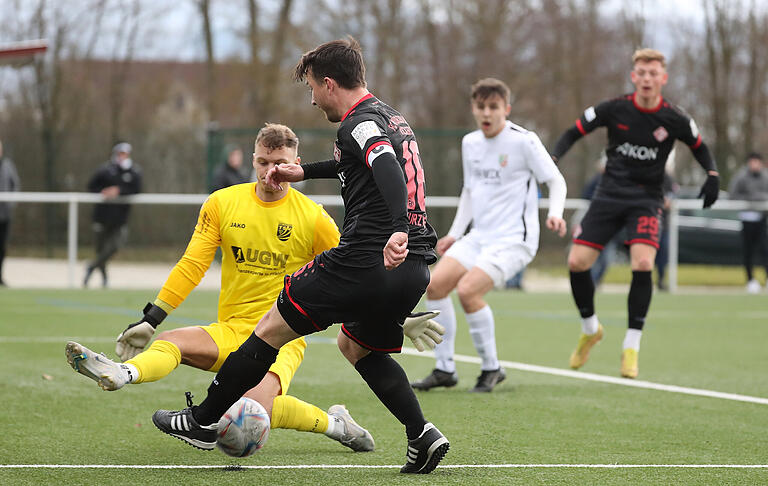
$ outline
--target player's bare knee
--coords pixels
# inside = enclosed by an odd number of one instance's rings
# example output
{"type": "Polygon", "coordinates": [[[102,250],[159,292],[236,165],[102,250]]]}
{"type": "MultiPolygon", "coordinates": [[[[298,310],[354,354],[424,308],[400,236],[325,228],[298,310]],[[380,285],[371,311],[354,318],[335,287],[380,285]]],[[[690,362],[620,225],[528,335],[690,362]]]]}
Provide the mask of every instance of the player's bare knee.
{"type": "Polygon", "coordinates": [[[438,283],[433,284],[434,281],[431,281],[426,291],[427,299],[434,300],[439,300],[447,297],[452,289],[448,288],[444,285],[441,285],[438,283]]]}
{"type": "Polygon", "coordinates": [[[460,282],[456,289],[458,297],[464,311],[470,313],[474,312],[484,306],[483,295],[477,292],[477,289],[473,286],[460,282]]]}
{"type": "Polygon", "coordinates": [[[272,417],[273,401],[280,394],[282,389],[279,378],[276,374],[270,371],[266,374],[262,380],[257,386],[252,388],[243,395],[257,401],[265,408],[271,419],[272,417]]]}
{"type": "Polygon", "coordinates": [[[654,260],[647,258],[640,258],[633,261],[631,266],[633,271],[652,271],[654,264],[654,260]]]}
{"type": "Polygon", "coordinates": [[[161,332],[157,335],[155,339],[157,340],[161,340],[165,341],[174,342],[174,334],[176,330],[166,330],[161,332]]]}
{"type": "Polygon", "coordinates": [[[337,345],[342,354],[352,365],[356,364],[358,360],[368,355],[370,351],[360,346],[349,338],[340,330],[337,339],[337,345]]]}
{"type": "Polygon", "coordinates": [[[570,272],[581,272],[589,270],[591,266],[590,262],[585,259],[580,257],[576,255],[571,254],[568,258],[567,264],[570,272]]]}

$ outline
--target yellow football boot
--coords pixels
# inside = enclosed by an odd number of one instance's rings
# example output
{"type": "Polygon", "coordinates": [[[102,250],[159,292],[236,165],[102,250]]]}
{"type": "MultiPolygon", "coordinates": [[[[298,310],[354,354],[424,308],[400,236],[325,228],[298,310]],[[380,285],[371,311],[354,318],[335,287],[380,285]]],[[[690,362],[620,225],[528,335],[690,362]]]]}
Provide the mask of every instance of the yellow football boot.
{"type": "Polygon", "coordinates": [[[598,323],[598,329],[595,334],[589,335],[581,333],[577,347],[571,355],[570,358],[570,368],[577,369],[581,367],[587,362],[591,348],[595,345],[602,339],[604,333],[604,329],[602,325],[598,323]]]}
{"type": "Polygon", "coordinates": [[[621,376],[624,377],[633,379],[637,377],[639,372],[638,363],[638,351],[634,349],[629,348],[623,350],[622,354],[621,365],[621,376]]]}

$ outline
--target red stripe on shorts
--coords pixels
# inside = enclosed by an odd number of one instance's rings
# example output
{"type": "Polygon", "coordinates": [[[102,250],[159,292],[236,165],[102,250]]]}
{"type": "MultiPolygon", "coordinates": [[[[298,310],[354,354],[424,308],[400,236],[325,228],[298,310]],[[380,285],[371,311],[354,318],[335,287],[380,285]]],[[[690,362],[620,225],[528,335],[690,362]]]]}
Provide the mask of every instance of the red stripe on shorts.
{"type": "Polygon", "coordinates": [[[285,291],[286,295],[290,301],[299,312],[307,318],[318,331],[324,330],[316,324],[309,316],[305,310],[297,303],[291,298],[289,291],[291,283],[291,275],[287,275],[285,281],[285,291]]]}
{"type": "Polygon", "coordinates": [[[573,239],[573,243],[582,245],[594,248],[599,250],[603,250],[605,246],[584,240],[578,239],[573,239]]]}
{"type": "Polygon", "coordinates": [[[381,348],[377,348],[364,343],[358,339],[354,336],[346,329],[344,324],[342,324],[341,328],[345,335],[363,347],[377,352],[391,353],[394,352],[400,352],[402,348],[401,346],[396,348],[387,349],[381,348]]]}
{"type": "Polygon", "coordinates": [[[625,241],[624,244],[628,246],[634,244],[640,243],[642,244],[646,244],[652,246],[657,249],[659,248],[659,243],[649,239],[637,238],[634,239],[625,241]]]}

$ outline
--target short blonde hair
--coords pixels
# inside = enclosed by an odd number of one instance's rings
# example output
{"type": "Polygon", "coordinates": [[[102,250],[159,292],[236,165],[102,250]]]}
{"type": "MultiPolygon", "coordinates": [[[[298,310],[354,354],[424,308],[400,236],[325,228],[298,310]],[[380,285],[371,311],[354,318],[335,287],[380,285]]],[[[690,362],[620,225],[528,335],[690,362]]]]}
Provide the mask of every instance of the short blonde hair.
{"type": "Polygon", "coordinates": [[[659,61],[662,67],[666,68],[666,63],[665,56],[659,51],[654,49],[648,48],[642,48],[635,51],[632,57],[632,61],[633,65],[639,61],[646,62],[659,61]]]}
{"type": "Polygon", "coordinates": [[[271,151],[284,147],[298,149],[299,140],[296,134],[287,126],[281,124],[267,123],[257,134],[255,142],[256,146],[260,144],[271,151]]]}

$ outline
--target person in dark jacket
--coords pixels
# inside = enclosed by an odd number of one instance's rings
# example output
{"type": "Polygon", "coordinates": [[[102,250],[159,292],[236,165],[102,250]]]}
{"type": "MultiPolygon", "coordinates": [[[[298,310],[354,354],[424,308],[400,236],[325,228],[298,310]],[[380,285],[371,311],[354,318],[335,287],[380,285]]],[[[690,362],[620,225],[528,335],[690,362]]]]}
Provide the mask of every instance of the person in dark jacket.
{"type": "MultiPolygon", "coordinates": [[[[753,276],[753,254],[756,249],[761,256],[763,264],[768,275],[768,240],[766,236],[767,225],[765,212],[754,210],[740,211],[739,216],[742,223],[743,262],[748,282],[746,288],[749,293],[758,293],[761,289],[760,282],[753,276]]],[[[747,165],[739,170],[732,179],[729,189],[730,199],[760,202],[768,200],[768,172],[765,168],[763,158],[759,153],[751,153],[747,158],[747,165]]]]}
{"type": "MultiPolygon", "coordinates": [[[[87,264],[83,286],[87,287],[90,277],[95,269],[99,269],[103,278],[102,283],[105,288],[108,282],[106,268],[107,262],[124,244],[127,239],[127,223],[130,210],[130,204],[108,203],[95,204],[93,215],[93,227],[95,238],[96,258],[87,264]]],[[[113,147],[110,160],[98,168],[91,178],[87,186],[89,191],[101,193],[105,200],[115,199],[119,196],[135,194],[141,192],[142,174],[141,170],[130,158],[131,145],[127,143],[119,143],[113,147]]]]}
{"type": "MultiPolygon", "coordinates": [[[[20,180],[15,166],[12,160],[8,157],[4,157],[3,150],[2,141],[0,141],[0,192],[20,191],[20,180]]],[[[0,286],[5,286],[2,276],[2,268],[6,250],[6,246],[9,238],[11,220],[15,202],[0,202],[0,286]]]]}
{"type": "Polygon", "coordinates": [[[227,149],[227,159],[218,166],[214,171],[212,183],[211,192],[234,185],[249,182],[250,178],[250,174],[243,169],[243,152],[240,148],[232,146],[227,149]]]}

